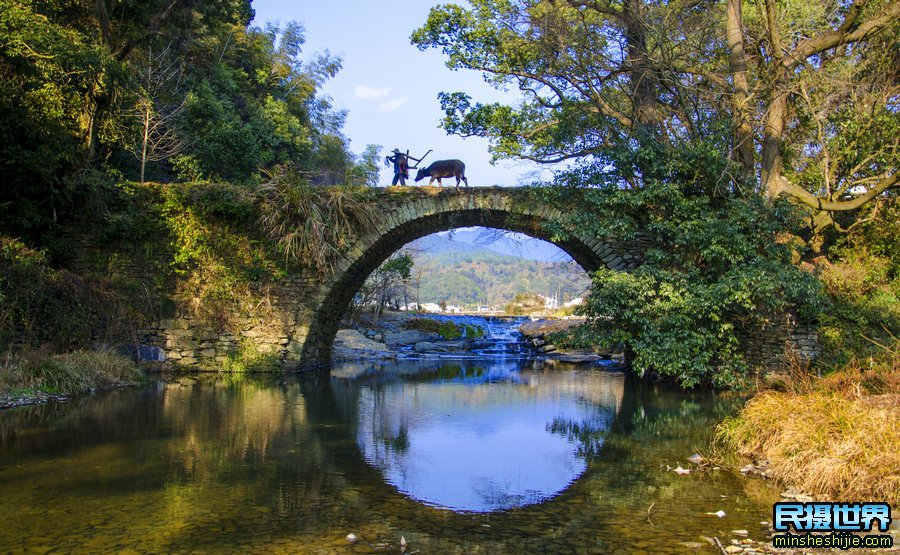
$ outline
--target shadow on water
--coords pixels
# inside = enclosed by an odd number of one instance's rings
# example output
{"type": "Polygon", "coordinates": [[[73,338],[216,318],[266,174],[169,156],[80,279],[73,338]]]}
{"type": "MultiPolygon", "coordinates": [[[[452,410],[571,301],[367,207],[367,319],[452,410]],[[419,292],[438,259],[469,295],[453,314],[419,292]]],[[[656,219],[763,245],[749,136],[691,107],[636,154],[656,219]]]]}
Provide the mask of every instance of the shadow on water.
{"type": "Polygon", "coordinates": [[[708,443],[711,425],[734,410],[739,400],[709,392],[686,392],[644,384],[620,373],[535,361],[422,361],[335,368],[334,377],[180,377],[138,390],[118,391],[77,399],[70,403],[9,410],[0,414],[0,510],[17,518],[0,520],[0,545],[15,552],[52,545],[75,551],[160,551],[363,552],[399,551],[400,535],[423,553],[633,552],[637,550],[679,553],[700,535],[720,535],[734,528],[757,529],[770,512],[772,491],[747,488],[742,478],[723,471],[678,476],[666,470],[708,443]],[[730,516],[722,521],[704,516],[721,508],[730,516]],[[351,531],[362,539],[354,546],[343,538],[351,531]]]}

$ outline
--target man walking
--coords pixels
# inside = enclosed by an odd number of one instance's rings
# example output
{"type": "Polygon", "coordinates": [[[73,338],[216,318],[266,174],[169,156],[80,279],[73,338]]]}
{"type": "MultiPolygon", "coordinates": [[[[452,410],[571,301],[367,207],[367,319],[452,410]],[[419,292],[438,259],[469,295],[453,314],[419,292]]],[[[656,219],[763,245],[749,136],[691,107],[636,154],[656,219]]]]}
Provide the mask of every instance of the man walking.
{"type": "Polygon", "coordinates": [[[392,186],[397,185],[399,181],[401,186],[406,186],[405,180],[409,178],[409,158],[418,162],[422,160],[410,157],[407,150],[406,154],[402,153],[399,149],[395,148],[393,151],[393,156],[386,157],[385,162],[387,164],[393,163],[394,173],[394,177],[392,181],[392,186]]]}

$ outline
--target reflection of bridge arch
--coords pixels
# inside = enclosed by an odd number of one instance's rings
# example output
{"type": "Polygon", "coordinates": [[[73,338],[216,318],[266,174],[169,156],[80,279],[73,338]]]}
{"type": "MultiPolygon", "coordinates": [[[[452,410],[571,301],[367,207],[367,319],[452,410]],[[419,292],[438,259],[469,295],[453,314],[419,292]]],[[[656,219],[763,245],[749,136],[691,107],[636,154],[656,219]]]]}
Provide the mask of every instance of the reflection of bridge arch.
{"type": "MultiPolygon", "coordinates": [[[[360,388],[349,384],[350,379],[365,387],[379,389],[398,380],[416,380],[414,366],[424,361],[410,362],[408,370],[392,362],[389,368],[377,362],[350,365],[343,363],[340,367],[356,366],[345,378],[299,380],[306,405],[308,422],[315,431],[329,473],[340,476],[351,490],[364,490],[367,510],[401,531],[412,523],[417,530],[428,531],[429,541],[458,544],[465,538],[478,538],[480,533],[494,533],[483,527],[485,522],[495,529],[520,530],[531,528],[549,512],[563,512],[569,515],[568,525],[558,529],[559,535],[551,541],[538,526],[532,534],[511,534],[495,538],[496,553],[532,552],[546,541],[557,547],[567,545],[574,553],[581,539],[581,532],[586,526],[582,512],[587,482],[617,478],[603,476],[608,469],[603,465],[591,467],[560,493],[540,504],[478,515],[436,509],[412,499],[387,482],[381,472],[367,462],[356,440],[359,422],[360,388]]],[[[584,393],[584,403],[602,402],[616,411],[607,433],[617,435],[633,421],[640,404],[627,384],[633,380],[632,376],[595,370],[586,388],[575,387],[563,379],[559,368],[541,368],[541,361],[534,361],[534,368],[521,370],[525,377],[520,386],[526,389],[538,387],[546,394],[554,391],[584,393]]],[[[440,365],[453,365],[454,361],[433,361],[434,369],[424,368],[423,384],[429,382],[429,375],[448,375],[440,370],[440,365]]],[[[592,522],[589,527],[598,530],[605,527],[604,523],[592,522]]],[[[602,451],[591,456],[603,460],[609,457],[602,451]]],[[[614,447],[612,461],[621,456],[614,447]]]]}
{"type": "Polygon", "coordinates": [[[411,199],[384,203],[387,207],[372,229],[360,236],[356,244],[348,250],[340,260],[333,275],[321,284],[306,302],[309,311],[299,316],[298,324],[309,331],[302,340],[302,365],[308,367],[327,365],[330,361],[332,344],[345,308],[371,272],[406,243],[433,233],[461,227],[482,226],[522,233],[555,243],[588,272],[606,266],[615,269],[624,269],[634,264],[638,256],[635,248],[594,237],[574,237],[565,241],[554,241],[542,224],[563,215],[555,206],[529,198],[522,189],[470,188],[457,192],[449,189],[436,192],[415,190],[411,199]]]}

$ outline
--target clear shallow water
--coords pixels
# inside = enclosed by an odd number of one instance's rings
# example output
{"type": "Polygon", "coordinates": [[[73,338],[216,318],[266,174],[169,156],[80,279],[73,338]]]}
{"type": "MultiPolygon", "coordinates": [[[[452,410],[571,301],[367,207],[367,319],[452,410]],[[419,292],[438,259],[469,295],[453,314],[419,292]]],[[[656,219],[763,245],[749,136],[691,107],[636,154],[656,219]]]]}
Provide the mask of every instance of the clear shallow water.
{"type": "Polygon", "coordinates": [[[409,542],[408,553],[714,553],[713,548],[688,546],[702,535],[730,538],[730,530],[745,529],[760,540],[778,491],[723,470],[679,476],[667,470],[707,446],[712,424],[736,409],[736,400],[707,392],[686,393],[634,382],[620,373],[538,361],[482,360],[438,361],[340,365],[330,379],[299,379],[295,377],[181,377],[140,389],[104,393],[60,404],[0,411],[0,552],[124,552],[399,553],[401,534],[409,542]],[[722,509],[728,514],[723,520],[704,514],[722,509]],[[355,545],[344,539],[351,532],[361,538],[355,545]]]}

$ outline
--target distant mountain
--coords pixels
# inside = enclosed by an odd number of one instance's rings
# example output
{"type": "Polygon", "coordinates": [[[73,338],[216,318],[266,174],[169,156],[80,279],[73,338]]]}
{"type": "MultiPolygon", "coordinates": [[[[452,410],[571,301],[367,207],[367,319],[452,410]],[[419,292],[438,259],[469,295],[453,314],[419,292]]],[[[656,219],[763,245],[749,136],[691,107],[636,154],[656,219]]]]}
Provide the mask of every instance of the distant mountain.
{"type": "Polygon", "coordinates": [[[455,305],[504,307],[518,293],[532,293],[558,298],[560,303],[575,297],[582,297],[591,284],[587,274],[573,261],[552,262],[531,260],[511,254],[496,252],[486,247],[458,239],[472,237],[458,232],[452,237],[448,234],[432,235],[411,243],[407,248],[415,257],[414,278],[410,284],[409,297],[411,302],[416,300],[416,286],[418,286],[418,300],[423,303],[444,301],[455,305]]]}
{"type": "Polygon", "coordinates": [[[494,252],[542,262],[562,262],[572,260],[567,254],[553,244],[519,233],[508,232],[482,227],[456,229],[452,231],[434,235],[422,239],[418,241],[429,241],[449,248],[449,243],[440,243],[439,238],[450,238],[454,243],[477,246],[494,252]]]}

